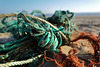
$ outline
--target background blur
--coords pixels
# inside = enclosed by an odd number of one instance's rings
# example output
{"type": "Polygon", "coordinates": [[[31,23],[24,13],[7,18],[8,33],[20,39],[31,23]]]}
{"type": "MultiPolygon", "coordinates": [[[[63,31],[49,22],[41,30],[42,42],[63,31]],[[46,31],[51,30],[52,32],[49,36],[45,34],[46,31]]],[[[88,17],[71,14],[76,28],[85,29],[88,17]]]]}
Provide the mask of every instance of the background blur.
{"type": "Polygon", "coordinates": [[[0,0],[0,14],[5,13],[11,13],[12,12],[25,10],[29,12],[29,13],[33,11],[31,10],[40,10],[44,12],[45,13],[54,13],[55,10],[69,10],[76,13],[81,13],[79,12],[84,13],[85,12],[86,13],[90,13],[88,12],[92,13],[93,11],[93,13],[98,12],[99,14],[100,10],[100,0],[0,0]]]}
{"type": "Polygon", "coordinates": [[[34,10],[40,10],[48,16],[52,16],[53,13],[54,15],[55,10],[68,10],[75,13],[76,16],[72,20],[74,23],[75,21],[81,31],[86,31],[94,34],[97,35],[100,30],[100,0],[0,0],[0,14],[10,13],[13,12],[25,10],[30,13],[34,10]]]}

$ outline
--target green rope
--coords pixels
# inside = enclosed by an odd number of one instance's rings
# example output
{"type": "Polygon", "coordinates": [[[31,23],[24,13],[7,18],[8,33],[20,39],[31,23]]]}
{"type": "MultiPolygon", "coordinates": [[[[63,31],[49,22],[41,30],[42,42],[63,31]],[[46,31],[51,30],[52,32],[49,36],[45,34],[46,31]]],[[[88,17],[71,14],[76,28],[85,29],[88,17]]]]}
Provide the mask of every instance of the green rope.
{"type": "MultiPolygon", "coordinates": [[[[12,60],[10,59],[16,60],[27,58],[34,56],[36,56],[36,54],[43,54],[44,50],[48,50],[49,51],[58,53],[59,51],[58,49],[62,44],[64,38],[67,43],[71,42],[69,41],[71,37],[70,34],[72,34],[74,30],[78,30],[77,29],[75,25],[71,20],[74,16],[74,13],[67,11],[56,11],[54,15],[52,17],[46,18],[45,14],[44,14],[40,11],[36,10],[34,11],[30,14],[29,14],[25,11],[23,11],[19,13],[4,14],[0,14],[0,18],[3,18],[1,22],[1,23],[5,26],[1,27],[0,32],[2,33],[11,32],[13,35],[17,40],[15,41],[3,44],[0,44],[0,54],[1,54],[0,58],[3,60],[7,59],[12,60]],[[33,16],[37,13],[40,13],[43,17],[44,18],[33,16]],[[22,52],[25,52],[25,57],[22,57],[22,52]],[[16,56],[15,59],[12,58],[14,58],[13,56],[16,56]],[[22,49],[20,48],[21,46],[22,48],[22,49]],[[5,51],[4,52],[4,53],[1,52],[5,51]],[[71,16],[68,16],[69,15],[71,16]],[[11,18],[13,19],[10,19],[11,18]]],[[[13,64],[12,65],[13,67],[13,64]]]]}

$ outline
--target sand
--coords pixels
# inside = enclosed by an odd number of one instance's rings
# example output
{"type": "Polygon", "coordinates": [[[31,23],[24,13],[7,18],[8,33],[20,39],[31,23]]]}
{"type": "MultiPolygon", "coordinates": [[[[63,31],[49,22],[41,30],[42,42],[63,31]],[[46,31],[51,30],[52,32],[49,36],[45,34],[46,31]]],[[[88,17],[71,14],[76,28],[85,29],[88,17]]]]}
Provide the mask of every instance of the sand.
{"type": "Polygon", "coordinates": [[[74,22],[79,26],[77,27],[81,30],[79,31],[83,31],[91,33],[95,35],[99,35],[98,34],[100,31],[100,15],[95,16],[97,15],[91,15],[89,16],[76,16],[71,20],[74,22]]]}

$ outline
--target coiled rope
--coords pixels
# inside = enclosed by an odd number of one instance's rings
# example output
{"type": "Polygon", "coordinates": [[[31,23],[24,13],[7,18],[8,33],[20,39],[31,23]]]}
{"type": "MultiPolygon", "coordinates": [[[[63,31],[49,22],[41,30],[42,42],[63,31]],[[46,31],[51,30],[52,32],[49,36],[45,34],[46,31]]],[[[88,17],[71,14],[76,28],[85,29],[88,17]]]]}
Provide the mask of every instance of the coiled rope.
{"type": "MultiPolygon", "coordinates": [[[[53,25],[49,22],[45,20],[35,16],[24,14],[25,15],[24,18],[26,21],[25,16],[27,17],[31,17],[32,19],[36,19],[48,24],[52,27],[57,30],[60,30],[58,28],[53,25]]],[[[19,14],[0,14],[0,18],[7,17],[17,16],[19,14]]],[[[67,42],[68,40],[68,38],[60,31],[58,32],[64,37],[67,42]]]]}
{"type": "MultiPolygon", "coordinates": [[[[52,16],[49,20],[49,18],[46,19],[45,15],[42,12],[38,11],[33,11],[30,15],[26,13],[27,14],[21,13],[23,12],[19,13],[4,14],[0,14],[0,18],[3,18],[1,22],[4,26],[3,28],[2,26],[0,32],[2,33],[11,32],[17,40],[15,41],[3,44],[0,44],[0,59],[3,60],[13,60],[17,62],[13,62],[9,64],[11,65],[16,64],[22,62],[18,60],[20,60],[21,57],[22,60],[26,58],[27,58],[26,62],[24,62],[21,64],[27,63],[32,61],[32,59],[28,59],[29,57],[33,57],[34,55],[34,58],[37,54],[40,55],[38,54],[43,54],[44,50],[45,50],[57,53],[59,52],[58,48],[62,45],[62,40],[63,42],[62,36],[68,44],[70,41],[69,42],[70,35],[75,29],[75,24],[72,23],[71,20],[73,18],[74,14],[70,12],[62,11],[58,11],[58,13],[55,13],[55,16],[52,16]],[[53,23],[49,21],[51,20],[50,19],[51,19],[55,20],[56,18],[54,17],[59,17],[59,20],[57,21],[62,21],[60,23],[63,23],[63,25],[59,27],[60,26],[53,25],[53,23]],[[36,12],[42,14],[44,18],[44,19],[34,16],[34,12],[35,14],[36,12]],[[72,14],[69,18],[66,13],[71,14],[72,14]],[[10,18],[12,17],[17,19],[9,19],[10,18]],[[8,22],[7,19],[9,20],[8,22]],[[56,15],[57,14],[59,15],[56,15]]],[[[7,65],[8,63],[3,64],[5,65],[5,64],[7,65]]],[[[59,24],[59,22],[58,23],[56,24],[59,24]]],[[[3,61],[2,63],[4,63],[3,61]]]]}

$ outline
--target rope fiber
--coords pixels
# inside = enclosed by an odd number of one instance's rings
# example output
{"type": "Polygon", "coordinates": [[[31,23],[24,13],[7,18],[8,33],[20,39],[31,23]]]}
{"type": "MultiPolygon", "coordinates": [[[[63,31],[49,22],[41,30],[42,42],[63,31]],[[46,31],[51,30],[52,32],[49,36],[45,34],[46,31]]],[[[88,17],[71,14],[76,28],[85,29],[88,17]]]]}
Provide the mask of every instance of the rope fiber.
{"type": "MultiPolygon", "coordinates": [[[[15,41],[2,44],[0,44],[0,63],[4,63],[2,64],[0,64],[0,66],[13,66],[26,64],[34,61],[33,60],[28,58],[34,58],[40,54],[44,54],[45,49],[47,51],[58,53],[59,52],[58,48],[59,48],[65,40],[69,45],[71,37],[70,35],[74,32],[72,31],[77,31],[77,28],[75,24],[70,20],[74,17],[74,13],[73,13],[69,11],[55,11],[54,15],[50,17],[47,18],[45,14],[38,10],[35,10],[30,13],[29,15],[27,11],[24,11],[16,13],[4,14],[0,14],[0,18],[2,18],[0,22],[0,33],[5,33],[10,32],[17,40],[15,41]],[[38,16],[38,14],[41,14],[41,16],[38,16]],[[13,62],[11,60],[15,61],[13,62]],[[24,60],[26,61],[21,61],[24,60]],[[11,61],[12,62],[8,62],[10,61],[11,61]],[[8,63],[5,63],[6,62],[8,63]]],[[[42,63],[37,60],[38,62],[35,60],[34,64],[29,64],[29,66],[31,65],[35,66],[39,66],[40,63],[42,63]]]]}

